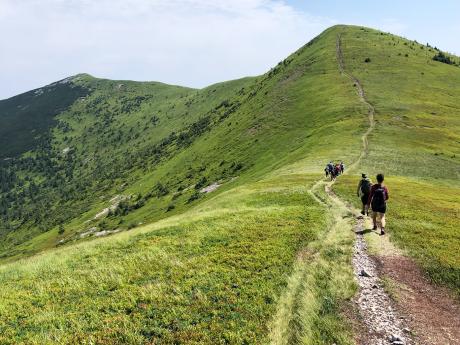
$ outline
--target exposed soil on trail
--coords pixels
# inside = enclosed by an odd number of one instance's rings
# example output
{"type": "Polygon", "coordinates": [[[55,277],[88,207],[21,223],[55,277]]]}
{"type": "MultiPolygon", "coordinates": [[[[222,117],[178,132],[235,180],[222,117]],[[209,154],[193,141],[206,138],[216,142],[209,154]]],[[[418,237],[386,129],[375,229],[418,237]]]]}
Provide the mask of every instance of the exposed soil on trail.
{"type": "Polygon", "coordinates": [[[416,344],[425,345],[456,345],[460,344],[460,303],[450,296],[448,291],[432,284],[424,275],[422,271],[412,259],[402,256],[383,256],[377,258],[379,275],[388,277],[395,282],[397,291],[395,301],[396,307],[404,313],[408,318],[409,327],[414,333],[416,337],[416,344]]]}
{"type": "Polygon", "coordinates": [[[367,332],[367,339],[360,344],[378,345],[391,344],[415,344],[411,338],[407,322],[403,316],[394,307],[391,299],[385,290],[384,285],[380,279],[376,261],[367,253],[367,246],[362,234],[364,227],[364,219],[359,219],[356,226],[357,239],[356,239],[353,258],[353,266],[356,278],[360,287],[358,295],[355,300],[364,325],[366,326],[367,332]]]}

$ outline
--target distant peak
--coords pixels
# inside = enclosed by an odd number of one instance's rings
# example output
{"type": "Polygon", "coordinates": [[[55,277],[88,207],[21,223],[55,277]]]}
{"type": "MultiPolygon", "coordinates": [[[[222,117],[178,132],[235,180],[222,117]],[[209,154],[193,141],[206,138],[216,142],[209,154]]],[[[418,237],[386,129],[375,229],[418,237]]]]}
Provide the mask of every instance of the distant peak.
{"type": "Polygon", "coordinates": [[[76,75],[71,78],[90,78],[94,79],[96,78],[91,75],[87,73],[80,73],[76,75]]]}

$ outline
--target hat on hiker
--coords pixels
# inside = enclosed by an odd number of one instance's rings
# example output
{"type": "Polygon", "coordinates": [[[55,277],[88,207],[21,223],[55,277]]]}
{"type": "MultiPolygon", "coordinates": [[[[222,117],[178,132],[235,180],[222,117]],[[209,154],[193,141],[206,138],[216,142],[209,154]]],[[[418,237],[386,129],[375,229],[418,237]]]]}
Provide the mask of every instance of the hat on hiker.
{"type": "Polygon", "coordinates": [[[364,173],[362,173],[362,178],[367,178],[367,175],[364,173]]]}

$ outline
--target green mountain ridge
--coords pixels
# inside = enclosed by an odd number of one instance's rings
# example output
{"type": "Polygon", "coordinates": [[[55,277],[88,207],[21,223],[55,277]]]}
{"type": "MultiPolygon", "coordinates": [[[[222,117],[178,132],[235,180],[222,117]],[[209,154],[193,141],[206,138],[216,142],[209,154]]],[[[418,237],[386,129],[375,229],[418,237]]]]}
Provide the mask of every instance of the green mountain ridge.
{"type": "Polygon", "coordinates": [[[153,82],[113,81],[81,74],[0,102],[0,243],[2,298],[0,324],[0,342],[57,343],[280,343],[353,343],[349,328],[337,310],[355,293],[349,261],[353,242],[350,220],[345,212],[338,226],[318,186],[326,161],[344,161],[347,166],[363,157],[351,171],[333,186],[337,195],[354,204],[358,174],[385,172],[390,190],[389,227],[392,240],[418,262],[431,280],[460,293],[460,267],[458,221],[460,158],[460,70],[457,57],[448,55],[455,65],[433,60],[440,50],[370,28],[338,25],[328,29],[264,74],[195,89],[153,82]],[[362,154],[361,136],[369,129],[368,110],[357,95],[357,85],[340,72],[337,47],[340,39],[345,71],[359,80],[368,102],[375,108],[375,129],[369,133],[367,151],[362,154]],[[37,296],[28,292],[40,276],[37,296]],[[22,309],[36,316],[21,322],[22,309]]]}

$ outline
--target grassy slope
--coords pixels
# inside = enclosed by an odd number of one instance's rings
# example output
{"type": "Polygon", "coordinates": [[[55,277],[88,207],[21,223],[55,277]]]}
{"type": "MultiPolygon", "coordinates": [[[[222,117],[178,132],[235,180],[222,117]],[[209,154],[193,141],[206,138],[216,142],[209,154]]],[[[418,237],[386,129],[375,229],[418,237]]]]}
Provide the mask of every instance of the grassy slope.
{"type": "MultiPolygon", "coordinates": [[[[434,281],[448,285],[460,294],[460,256],[457,249],[460,245],[459,226],[460,185],[458,181],[460,174],[460,137],[458,131],[460,124],[460,104],[457,96],[460,91],[460,68],[430,60],[435,53],[432,49],[407,40],[368,29],[355,28],[346,31],[343,37],[343,44],[346,66],[362,83],[368,99],[376,108],[376,127],[369,139],[369,154],[358,169],[374,176],[378,172],[386,173],[386,183],[390,190],[391,198],[389,203],[388,224],[392,239],[399,246],[408,250],[422,265],[434,281]],[[366,56],[371,59],[371,63],[365,63],[366,56]]],[[[341,180],[336,188],[340,195],[356,203],[355,195],[358,176],[341,180]]]]}
{"type": "MultiPolygon", "coordinates": [[[[353,295],[352,274],[348,265],[352,240],[348,222],[337,228],[329,228],[333,221],[325,206],[319,205],[308,192],[313,182],[318,179],[325,158],[352,160],[359,156],[360,136],[366,125],[365,113],[347,79],[338,73],[335,51],[336,27],[292,56],[272,73],[252,80],[256,91],[236,112],[196,140],[193,144],[130,185],[124,193],[137,192],[144,186],[171,175],[176,180],[182,181],[184,167],[204,165],[209,182],[219,175],[212,171],[223,162],[239,161],[247,168],[237,172],[239,178],[226,184],[191,208],[180,199],[174,215],[147,226],[104,239],[90,241],[49,251],[31,258],[3,265],[0,269],[0,281],[4,287],[0,304],[2,342],[57,343],[142,343],[146,341],[169,343],[264,343],[270,339],[275,343],[351,343],[338,312],[340,301],[353,295]],[[25,312],[32,317],[23,318],[25,312]]],[[[155,217],[155,206],[149,204],[126,217],[155,217]]],[[[57,234],[54,230],[28,245],[52,243],[57,234]]],[[[161,199],[153,199],[151,203],[160,204],[161,199]]]]}
{"type": "Polygon", "coordinates": [[[324,226],[323,212],[304,191],[289,192],[289,186],[307,182],[303,176],[284,183],[275,191],[269,191],[263,183],[242,188],[209,205],[169,220],[117,236],[74,246],[38,257],[34,259],[4,266],[2,270],[2,281],[6,284],[2,294],[2,343],[26,340],[38,343],[53,341],[62,342],[103,342],[140,343],[149,339],[157,339],[167,343],[175,341],[212,343],[216,339],[233,343],[253,342],[267,335],[267,324],[260,321],[269,319],[277,295],[283,286],[297,248],[312,240],[324,226]],[[27,310],[32,317],[22,320],[20,310],[27,310]]]}
{"type": "MultiPolygon", "coordinates": [[[[40,201],[28,199],[20,203],[32,213],[39,204],[50,204],[49,218],[59,218],[59,214],[66,214],[72,210],[73,214],[67,217],[65,238],[98,224],[87,225],[86,221],[107,206],[109,199],[118,194],[122,194],[127,187],[145,173],[146,169],[156,169],[155,163],[149,162],[144,166],[135,165],[133,155],[157,144],[166,138],[173,132],[177,132],[193,123],[207,111],[214,108],[228,96],[240,89],[250,79],[244,79],[214,86],[201,91],[155,83],[143,83],[124,81],[112,81],[96,79],[86,75],[81,75],[72,81],[79,87],[92,92],[87,97],[74,103],[70,108],[57,116],[58,126],[53,128],[51,138],[51,151],[44,153],[52,155],[51,160],[55,166],[51,169],[30,169],[29,165],[13,166],[17,175],[26,180],[31,178],[38,184],[52,179],[48,171],[58,170],[54,176],[71,175],[64,180],[58,180],[58,188],[39,190],[40,201]],[[70,198],[62,199],[66,197],[65,189],[62,196],[55,192],[63,186],[69,190],[70,198]],[[61,153],[66,149],[70,149],[69,154],[61,153]],[[69,222],[74,217],[74,223],[69,222]]],[[[13,232],[1,231],[3,236],[2,246],[4,256],[21,255],[55,245],[59,239],[55,232],[48,232],[56,225],[40,224],[40,220],[33,222],[26,222],[13,232]],[[43,231],[49,231],[28,242],[26,241],[43,231]]],[[[155,179],[142,189],[151,189],[159,179],[155,179]]],[[[152,158],[142,152],[137,158],[152,158]]],[[[37,156],[38,149],[30,152],[31,157],[37,156]]],[[[38,159],[35,165],[39,167],[43,164],[38,159]]],[[[21,194],[21,188],[18,183],[17,192],[21,194]]],[[[175,155],[174,147],[169,154],[175,155]]],[[[129,191],[123,194],[129,195],[129,191]]]]}

